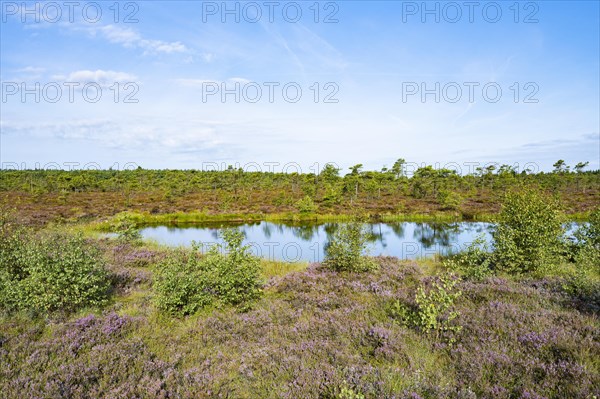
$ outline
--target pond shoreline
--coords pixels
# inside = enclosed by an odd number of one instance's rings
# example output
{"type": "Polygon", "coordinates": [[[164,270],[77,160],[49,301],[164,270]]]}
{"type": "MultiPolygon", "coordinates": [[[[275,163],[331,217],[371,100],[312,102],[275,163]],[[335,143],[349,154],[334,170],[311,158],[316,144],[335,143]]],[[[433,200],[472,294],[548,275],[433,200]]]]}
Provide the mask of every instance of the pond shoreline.
{"type": "MultiPolygon", "coordinates": [[[[157,214],[133,212],[122,212],[110,218],[89,223],[86,227],[94,231],[108,232],[113,230],[116,220],[126,218],[140,228],[158,226],[184,227],[202,224],[232,223],[267,222],[286,222],[291,224],[298,223],[321,223],[350,221],[355,217],[351,214],[286,213],[215,214],[200,212],[182,212],[163,214],[157,214]]],[[[450,223],[455,222],[484,222],[493,223],[496,219],[497,214],[484,213],[480,214],[468,215],[457,213],[401,213],[393,214],[365,214],[365,221],[371,223],[412,222],[450,223]]],[[[590,213],[574,213],[565,215],[567,222],[586,222],[590,213]]]]}

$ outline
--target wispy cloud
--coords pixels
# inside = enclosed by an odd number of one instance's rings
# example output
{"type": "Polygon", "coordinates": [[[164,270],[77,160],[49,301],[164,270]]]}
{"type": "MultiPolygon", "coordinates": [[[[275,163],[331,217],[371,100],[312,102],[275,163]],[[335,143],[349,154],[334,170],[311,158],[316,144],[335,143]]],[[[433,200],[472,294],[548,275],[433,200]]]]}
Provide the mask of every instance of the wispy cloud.
{"type": "Polygon", "coordinates": [[[242,85],[252,82],[249,79],[240,77],[232,77],[225,80],[214,79],[214,80],[209,79],[187,78],[179,78],[174,80],[176,84],[180,86],[192,88],[196,88],[201,87],[205,84],[210,83],[219,85],[223,83],[227,85],[230,84],[236,85],[234,84],[238,83],[242,85]]]}
{"type": "Polygon", "coordinates": [[[523,144],[519,148],[524,150],[535,149],[558,149],[564,147],[576,145],[583,146],[591,144],[600,144],[600,137],[599,133],[590,133],[588,134],[583,134],[578,137],[568,138],[562,139],[556,139],[533,142],[523,144]]]}
{"type": "Polygon", "coordinates": [[[317,61],[319,65],[331,68],[338,72],[348,67],[349,63],[345,59],[341,52],[329,42],[301,23],[294,27],[297,29],[295,41],[300,49],[314,62],[317,61]]]}
{"type": "Polygon", "coordinates": [[[28,66],[26,67],[17,69],[9,70],[9,76],[5,76],[6,71],[2,71],[0,74],[3,78],[3,80],[7,80],[22,82],[32,82],[41,79],[46,71],[46,69],[41,67],[28,66]]]}
{"type": "Polygon", "coordinates": [[[84,85],[88,83],[96,83],[102,87],[108,87],[117,82],[121,83],[132,82],[137,82],[137,76],[123,72],[112,71],[108,70],[98,70],[93,71],[91,70],[81,70],[72,72],[67,75],[54,75],[53,78],[59,81],[70,82],[76,82],[84,85]]]}
{"type": "Polygon", "coordinates": [[[42,67],[38,67],[28,66],[27,67],[17,70],[17,72],[27,73],[32,74],[40,74],[44,72],[45,72],[46,69],[42,67]]]}
{"type": "Polygon", "coordinates": [[[183,78],[179,78],[174,80],[177,85],[185,87],[192,87],[190,88],[202,87],[203,84],[210,83],[214,83],[215,81],[214,80],[204,79],[183,78]]]}
{"type": "MultiPolygon", "coordinates": [[[[51,23],[46,20],[46,16],[40,15],[22,19],[25,21],[24,29],[29,29],[58,28],[69,31],[83,31],[94,37],[100,36],[112,43],[119,44],[128,48],[138,48],[143,50],[144,54],[154,54],[163,53],[167,54],[178,53],[186,53],[190,51],[184,44],[179,41],[166,41],[154,39],[150,39],[143,37],[141,33],[131,28],[125,28],[111,24],[107,25],[86,22],[79,19],[73,22],[64,21],[60,21],[56,23],[51,23]]],[[[210,62],[212,58],[212,54],[203,54],[202,56],[206,62],[210,62]]],[[[20,17],[20,14],[15,14],[13,18],[20,17]]]]}
{"type": "Polygon", "coordinates": [[[290,45],[283,35],[273,26],[267,24],[263,22],[259,25],[271,36],[274,41],[284,48],[300,71],[304,75],[306,75],[306,72],[304,64],[296,52],[292,49],[290,45]]]}
{"type": "Polygon", "coordinates": [[[125,28],[113,25],[108,25],[97,28],[90,28],[90,32],[93,34],[99,34],[108,40],[109,42],[119,44],[129,48],[138,48],[143,49],[145,54],[166,53],[166,54],[177,53],[183,53],[188,52],[187,47],[179,41],[173,42],[168,42],[160,40],[152,40],[144,38],[140,33],[130,28],[125,28]]]}
{"type": "Polygon", "coordinates": [[[163,118],[152,120],[147,118],[143,120],[134,118],[122,121],[103,119],[77,119],[66,121],[39,122],[35,123],[8,121],[0,121],[1,130],[3,135],[16,135],[24,137],[52,138],[66,140],[84,140],[93,141],[101,147],[125,149],[130,148],[162,150],[177,152],[192,149],[197,151],[218,146],[225,142],[216,133],[222,122],[214,121],[194,120],[184,124],[175,126],[168,120],[163,118]]]}

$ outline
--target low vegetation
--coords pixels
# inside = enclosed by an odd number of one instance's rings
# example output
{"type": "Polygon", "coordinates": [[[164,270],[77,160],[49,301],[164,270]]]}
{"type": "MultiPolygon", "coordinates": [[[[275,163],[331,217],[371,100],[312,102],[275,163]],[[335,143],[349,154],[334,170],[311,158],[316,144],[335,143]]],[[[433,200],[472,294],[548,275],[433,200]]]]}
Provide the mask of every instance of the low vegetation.
{"type": "Polygon", "coordinates": [[[441,259],[413,262],[367,255],[368,233],[361,221],[354,220],[339,226],[332,238],[323,264],[291,265],[253,258],[239,230],[222,230],[223,245],[201,252],[198,245],[191,249],[169,249],[139,241],[133,221],[123,218],[116,237],[89,238],[59,230],[26,228],[6,217],[0,218],[0,392],[7,398],[35,397],[242,398],[587,398],[600,396],[600,300],[600,207],[592,212],[588,222],[570,239],[566,235],[560,206],[543,190],[508,190],[491,244],[479,239],[463,252],[441,259]]]}
{"type": "Polygon", "coordinates": [[[76,315],[64,321],[52,324],[18,315],[1,318],[0,387],[5,397],[166,397],[207,398],[216,396],[278,398],[318,397],[415,398],[514,397],[589,398],[596,394],[600,379],[597,359],[600,351],[597,333],[600,326],[596,314],[577,311],[555,278],[520,280],[495,277],[476,282],[456,280],[454,287],[439,289],[442,280],[427,275],[418,265],[389,258],[376,258],[379,268],[371,273],[339,273],[317,265],[269,281],[264,297],[255,301],[253,308],[243,312],[229,306],[183,319],[166,317],[154,311],[144,295],[146,282],[136,282],[132,293],[101,313],[76,315]],[[423,324],[402,324],[394,313],[385,310],[399,302],[418,315],[423,324]],[[455,299],[450,306],[443,305],[449,302],[442,290],[455,299]],[[451,332],[444,326],[461,327],[451,332]]]}
{"type": "Polygon", "coordinates": [[[443,260],[443,266],[448,269],[458,273],[467,278],[473,280],[481,280],[493,274],[495,270],[493,259],[494,254],[491,251],[489,245],[483,236],[479,236],[462,251],[443,260]]]}
{"type": "Polygon", "coordinates": [[[343,224],[335,231],[327,248],[324,264],[333,270],[338,271],[363,272],[369,271],[374,269],[378,266],[373,260],[368,257],[367,248],[370,232],[365,224],[359,221],[355,220],[348,223],[343,224]]]}
{"type": "Polygon", "coordinates": [[[87,221],[128,211],[155,217],[170,214],[202,214],[202,220],[234,220],[254,215],[261,219],[269,215],[293,215],[303,218],[315,215],[346,215],[356,210],[380,218],[402,214],[470,220],[498,213],[504,192],[522,187],[535,187],[560,198],[566,211],[573,217],[584,217],[600,200],[600,171],[586,171],[586,162],[570,168],[563,161],[557,162],[554,172],[546,173],[505,165],[490,164],[468,170],[454,163],[442,168],[408,162],[399,158],[392,166],[367,172],[361,164],[353,165],[347,174],[329,163],[313,173],[278,173],[247,171],[233,166],[221,171],[179,170],[148,170],[140,168],[132,170],[0,170],[0,205],[15,207],[25,222],[34,225],[44,225],[50,222],[87,221]]]}
{"type": "Polygon", "coordinates": [[[93,244],[87,241],[80,235],[48,234],[36,234],[18,227],[6,219],[0,222],[0,308],[8,311],[27,310],[43,314],[56,311],[72,311],[91,306],[101,306],[107,303],[110,286],[108,274],[100,254],[93,244]]]}
{"type": "Polygon", "coordinates": [[[222,235],[226,246],[213,245],[204,256],[197,245],[193,246],[192,250],[177,250],[168,255],[156,268],[154,287],[156,291],[156,303],[158,308],[174,314],[192,314],[206,306],[217,304],[241,305],[245,308],[249,307],[252,301],[260,296],[262,284],[260,273],[260,260],[250,254],[248,246],[242,245],[243,236],[241,232],[234,230],[223,230],[222,235]]]}
{"type": "Polygon", "coordinates": [[[560,208],[557,200],[530,189],[507,193],[500,215],[497,227],[493,234],[496,268],[511,273],[524,273],[540,271],[543,267],[544,269],[561,262],[561,252],[564,247],[565,232],[563,227],[564,219],[561,215],[560,208]]]}

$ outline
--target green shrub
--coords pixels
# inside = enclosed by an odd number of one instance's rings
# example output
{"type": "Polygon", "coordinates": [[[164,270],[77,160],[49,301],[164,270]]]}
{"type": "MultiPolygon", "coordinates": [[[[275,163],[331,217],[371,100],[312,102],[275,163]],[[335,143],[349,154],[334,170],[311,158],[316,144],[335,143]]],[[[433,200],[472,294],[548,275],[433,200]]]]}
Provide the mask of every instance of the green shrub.
{"type": "Polygon", "coordinates": [[[356,391],[350,387],[349,387],[347,382],[345,380],[344,383],[340,388],[339,393],[336,397],[338,399],[365,399],[365,395],[361,393],[356,391]]]}
{"type": "Polygon", "coordinates": [[[456,324],[455,320],[459,314],[454,308],[456,299],[462,295],[461,291],[455,288],[457,281],[450,277],[440,276],[433,282],[431,287],[427,289],[423,285],[417,288],[415,296],[415,305],[408,305],[397,299],[392,301],[389,305],[387,311],[391,317],[402,325],[415,327],[426,334],[435,336],[436,338],[444,340],[451,345],[456,341],[455,336],[462,330],[462,326],[456,324]]]}
{"type": "Polygon", "coordinates": [[[20,293],[18,289],[17,283],[25,276],[19,261],[19,255],[27,240],[23,235],[23,230],[14,221],[11,214],[0,207],[0,306],[4,309],[14,309],[19,305],[20,293]]]}
{"type": "Polygon", "coordinates": [[[564,248],[564,229],[562,225],[563,219],[557,201],[552,198],[534,190],[525,189],[517,192],[511,192],[507,194],[500,214],[498,225],[493,233],[495,250],[494,255],[495,262],[498,268],[510,273],[521,273],[534,272],[558,263],[564,248]]]}
{"type": "Polygon", "coordinates": [[[329,245],[326,249],[326,256],[324,261],[324,265],[336,271],[340,271],[363,272],[373,270],[378,266],[374,260],[365,256],[370,233],[367,227],[364,223],[358,221],[354,221],[349,223],[341,225],[332,236],[329,245]]]}
{"type": "Polygon", "coordinates": [[[316,211],[317,209],[316,205],[315,205],[313,200],[310,196],[306,195],[304,198],[296,202],[295,206],[300,213],[312,213],[316,211]]]}
{"type": "Polygon", "coordinates": [[[101,306],[107,302],[110,286],[107,272],[99,251],[93,246],[86,242],[82,235],[72,236],[58,234],[49,236],[33,242],[26,247],[24,261],[28,277],[21,282],[25,296],[25,302],[35,309],[50,311],[57,310],[74,310],[88,306],[101,306]]]}
{"type": "Polygon", "coordinates": [[[72,311],[89,306],[102,306],[107,302],[110,286],[108,274],[99,251],[80,235],[73,236],[62,234],[55,234],[38,237],[22,229],[7,231],[4,225],[0,245],[0,307],[8,311],[23,310],[32,310],[38,312],[72,311]]]}
{"type": "Polygon", "coordinates": [[[492,254],[483,235],[476,238],[465,250],[444,260],[442,265],[451,270],[457,272],[470,279],[477,280],[481,280],[493,273],[492,268],[492,254]]]}
{"type": "Polygon", "coordinates": [[[227,254],[221,254],[217,247],[212,247],[206,257],[206,261],[211,279],[215,282],[212,286],[216,294],[223,303],[235,305],[241,304],[245,304],[259,297],[262,291],[262,287],[260,259],[251,255],[249,250],[249,246],[242,246],[243,237],[243,233],[237,230],[231,229],[227,229],[222,232],[222,236],[226,244],[225,249],[227,254]]]}
{"type": "Polygon", "coordinates": [[[321,200],[323,205],[328,206],[338,205],[342,203],[343,197],[341,190],[334,185],[327,183],[323,190],[324,192],[321,200]]]}
{"type": "Polygon", "coordinates": [[[206,280],[207,275],[203,269],[204,265],[202,261],[202,256],[195,244],[191,251],[181,250],[176,250],[169,254],[158,266],[155,272],[154,287],[156,292],[155,303],[159,309],[175,314],[191,314],[212,302],[212,298],[210,293],[204,289],[208,283],[206,280]]]}
{"type": "Polygon", "coordinates": [[[440,190],[437,195],[437,199],[440,205],[445,209],[451,210],[455,210],[459,209],[463,201],[463,197],[459,194],[453,191],[445,190],[440,190]]]}
{"type": "Polygon", "coordinates": [[[387,312],[393,321],[401,325],[409,327],[414,325],[415,315],[415,310],[405,304],[405,303],[398,299],[394,299],[388,303],[387,312]]]}
{"type": "Polygon", "coordinates": [[[580,306],[586,310],[590,310],[596,313],[600,311],[600,208],[597,208],[591,215],[588,223],[583,225],[576,231],[575,236],[577,240],[574,246],[575,255],[574,256],[575,270],[571,275],[566,278],[563,288],[570,296],[578,302],[580,306]]]}
{"type": "Polygon", "coordinates": [[[339,384],[333,384],[326,387],[325,391],[321,393],[320,397],[328,399],[365,399],[365,395],[362,393],[355,387],[350,384],[345,379],[339,384]]]}
{"type": "Polygon", "coordinates": [[[252,300],[258,298],[261,294],[260,260],[249,253],[249,246],[242,246],[243,234],[236,230],[225,230],[221,233],[226,244],[224,249],[221,245],[213,245],[205,255],[201,255],[198,246],[194,245],[191,251],[179,250],[174,252],[163,261],[156,270],[154,288],[157,294],[155,299],[158,308],[170,313],[183,315],[195,313],[200,309],[211,304],[222,304],[241,305],[246,309],[252,300]],[[227,251],[223,255],[222,250],[227,251]]]}
{"type": "Polygon", "coordinates": [[[134,244],[139,243],[142,237],[136,224],[129,216],[125,214],[121,214],[116,217],[113,223],[113,228],[117,234],[117,238],[120,242],[134,244]]]}
{"type": "Polygon", "coordinates": [[[582,224],[579,229],[575,232],[576,243],[574,244],[575,250],[575,262],[579,265],[594,267],[594,265],[597,267],[596,272],[600,272],[600,245],[600,206],[590,214],[590,217],[588,223],[582,224]]]}
{"type": "Polygon", "coordinates": [[[583,310],[589,311],[596,313],[600,313],[600,257],[597,250],[587,248],[580,251],[576,260],[576,268],[565,280],[562,287],[565,292],[576,302],[576,306],[583,310]]]}
{"type": "Polygon", "coordinates": [[[578,268],[582,269],[587,270],[593,273],[600,274],[600,249],[593,245],[586,243],[579,247],[575,256],[575,263],[578,268]]]}
{"type": "MultiPolygon", "coordinates": [[[[421,286],[417,290],[415,301],[417,305],[417,311],[414,317],[414,324],[426,333],[434,333],[440,336],[448,332],[453,333],[457,333],[461,331],[462,327],[454,324],[453,320],[460,314],[454,310],[453,311],[455,300],[462,295],[461,291],[455,289],[456,280],[447,277],[441,276],[438,281],[434,281],[431,289],[427,290],[421,286]]],[[[455,338],[450,338],[451,344],[455,338]]]]}
{"type": "Polygon", "coordinates": [[[25,244],[30,240],[26,236],[26,231],[15,222],[11,215],[0,209],[0,272],[8,273],[11,276],[22,277],[21,263],[19,261],[19,257],[25,244]]]}
{"type": "Polygon", "coordinates": [[[581,226],[577,231],[575,235],[582,245],[588,245],[594,247],[600,251],[600,207],[598,207],[593,211],[591,212],[588,223],[581,226]]]}

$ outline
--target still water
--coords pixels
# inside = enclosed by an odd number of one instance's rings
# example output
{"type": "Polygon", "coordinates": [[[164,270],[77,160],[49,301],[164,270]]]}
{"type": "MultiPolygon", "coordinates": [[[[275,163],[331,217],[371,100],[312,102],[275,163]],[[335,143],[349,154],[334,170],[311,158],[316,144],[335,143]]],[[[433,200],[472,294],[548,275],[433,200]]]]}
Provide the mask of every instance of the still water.
{"type": "MultiPolygon", "coordinates": [[[[200,243],[203,250],[216,243],[222,243],[218,231],[223,227],[236,227],[244,233],[245,237],[244,243],[250,245],[253,254],[266,259],[293,262],[301,261],[318,262],[323,260],[329,239],[341,223],[308,224],[295,225],[266,222],[258,222],[233,226],[209,225],[176,227],[158,226],[142,228],[141,233],[144,239],[151,239],[170,246],[190,246],[193,241],[200,243]]],[[[368,254],[393,256],[403,259],[412,259],[459,251],[481,235],[490,243],[492,224],[479,222],[432,223],[397,222],[399,223],[377,223],[368,225],[372,233],[368,254]]]]}

